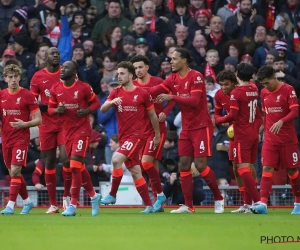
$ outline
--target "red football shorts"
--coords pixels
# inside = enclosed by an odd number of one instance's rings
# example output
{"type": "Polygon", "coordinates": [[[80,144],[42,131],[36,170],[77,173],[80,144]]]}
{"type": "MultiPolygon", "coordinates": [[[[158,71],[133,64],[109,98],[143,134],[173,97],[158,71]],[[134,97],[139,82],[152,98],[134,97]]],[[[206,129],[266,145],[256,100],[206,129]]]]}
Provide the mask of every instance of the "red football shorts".
{"type": "Polygon", "coordinates": [[[282,168],[284,169],[293,168],[297,168],[300,166],[299,162],[298,145],[299,144],[283,145],[274,145],[267,141],[264,141],[262,148],[262,165],[265,166],[270,166],[276,169],[282,168]]]}
{"type": "Polygon", "coordinates": [[[57,131],[50,133],[46,133],[40,132],[40,150],[43,151],[55,148],[57,148],[57,146],[64,144],[64,137],[62,131],[61,129],[61,131],[57,131]]]}
{"type": "Polygon", "coordinates": [[[258,151],[258,139],[256,139],[256,140],[244,142],[237,142],[233,141],[233,146],[232,150],[234,161],[235,164],[248,163],[252,163],[254,164],[256,160],[258,151]]]}
{"type": "Polygon", "coordinates": [[[17,143],[11,147],[3,147],[3,157],[7,168],[11,169],[11,165],[14,165],[26,167],[27,156],[28,148],[28,144],[21,144],[17,143]]]}
{"type": "Polygon", "coordinates": [[[213,127],[206,127],[195,130],[182,130],[180,134],[180,138],[178,144],[179,157],[180,156],[190,156],[196,158],[203,157],[207,157],[212,155],[212,150],[211,145],[213,134],[213,127]]]}
{"type": "Polygon", "coordinates": [[[133,136],[120,141],[120,146],[118,150],[116,151],[126,156],[127,159],[126,160],[124,163],[127,168],[134,167],[132,166],[140,165],[141,159],[141,153],[144,146],[145,141],[143,139],[136,137],[133,136]]]}
{"type": "Polygon", "coordinates": [[[230,161],[234,161],[233,149],[234,147],[233,141],[230,140],[228,151],[228,156],[230,161]]]}
{"type": "Polygon", "coordinates": [[[161,134],[161,139],[160,144],[156,147],[154,147],[153,142],[153,140],[155,136],[155,134],[154,133],[149,136],[148,137],[144,145],[143,151],[142,155],[145,155],[154,157],[156,159],[161,160],[162,156],[162,148],[164,144],[166,136],[166,134],[164,133],[161,134]]]}
{"type": "Polygon", "coordinates": [[[84,157],[86,156],[86,152],[89,145],[89,137],[85,136],[79,136],[81,137],[76,137],[69,140],[66,140],[65,145],[66,152],[69,159],[70,159],[71,155],[75,155],[77,156],[84,157]]]}

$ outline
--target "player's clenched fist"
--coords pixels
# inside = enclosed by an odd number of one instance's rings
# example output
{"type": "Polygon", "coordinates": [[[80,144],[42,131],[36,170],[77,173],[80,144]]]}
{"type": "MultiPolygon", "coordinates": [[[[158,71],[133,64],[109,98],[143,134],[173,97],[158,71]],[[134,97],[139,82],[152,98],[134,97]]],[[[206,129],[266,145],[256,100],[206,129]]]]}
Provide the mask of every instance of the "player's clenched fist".
{"type": "Polygon", "coordinates": [[[160,136],[155,136],[153,140],[154,146],[155,147],[157,147],[160,143],[160,136]]]}
{"type": "Polygon", "coordinates": [[[112,104],[119,105],[123,102],[122,101],[120,97],[116,97],[118,98],[114,98],[110,103],[112,104]]]}
{"type": "Polygon", "coordinates": [[[165,101],[169,101],[174,97],[172,95],[166,94],[161,94],[157,96],[156,101],[159,103],[161,103],[165,101]]]}
{"type": "Polygon", "coordinates": [[[84,109],[80,107],[79,108],[81,109],[77,110],[77,113],[78,117],[82,117],[88,115],[90,113],[90,109],[89,108],[85,109],[84,109]]]}
{"type": "Polygon", "coordinates": [[[62,103],[60,102],[58,107],[55,109],[55,113],[58,114],[63,114],[65,110],[65,106],[64,103],[62,103]]]}

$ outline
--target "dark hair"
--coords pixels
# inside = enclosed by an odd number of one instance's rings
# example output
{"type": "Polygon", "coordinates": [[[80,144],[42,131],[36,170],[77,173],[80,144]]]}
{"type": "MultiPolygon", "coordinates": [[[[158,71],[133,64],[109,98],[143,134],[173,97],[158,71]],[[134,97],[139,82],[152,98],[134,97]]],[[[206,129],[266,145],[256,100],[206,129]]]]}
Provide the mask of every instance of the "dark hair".
{"type": "Polygon", "coordinates": [[[135,75],[135,70],[131,62],[127,61],[124,61],[120,62],[117,66],[117,68],[123,68],[127,69],[129,73],[133,74],[134,77],[135,75]]]}
{"type": "Polygon", "coordinates": [[[72,24],[70,28],[72,31],[76,31],[76,30],[80,29],[81,32],[82,30],[82,26],[75,23],[73,24],[72,24]]]}
{"type": "Polygon", "coordinates": [[[219,72],[217,76],[216,81],[219,82],[227,80],[235,83],[236,85],[237,83],[237,79],[234,72],[232,72],[227,70],[223,70],[219,72]]]}
{"type": "Polygon", "coordinates": [[[214,78],[211,76],[207,76],[204,78],[205,82],[213,83],[214,85],[215,82],[214,78]]]}
{"type": "MultiPolygon", "coordinates": [[[[102,43],[107,47],[111,48],[111,36],[115,29],[118,28],[122,31],[122,30],[119,26],[115,25],[108,27],[105,33],[100,39],[100,43],[102,43]]],[[[123,36],[122,34],[122,38],[117,42],[116,47],[117,50],[122,48],[123,42],[123,36]]]]}
{"type": "Polygon", "coordinates": [[[170,142],[174,142],[176,144],[178,140],[178,136],[176,131],[167,131],[166,137],[166,141],[167,140],[170,142]]]}
{"type": "Polygon", "coordinates": [[[276,56],[273,61],[273,63],[281,61],[285,62],[286,61],[284,57],[276,56]]]}
{"type": "Polygon", "coordinates": [[[5,66],[12,65],[10,64],[16,65],[21,69],[22,69],[22,65],[20,61],[16,59],[12,58],[13,59],[9,59],[6,63],[5,66]]]}
{"type": "Polygon", "coordinates": [[[265,65],[266,66],[263,66],[258,70],[257,75],[257,80],[260,81],[265,80],[263,79],[268,79],[273,78],[275,74],[275,69],[274,71],[273,67],[265,65]]]}
{"type": "Polygon", "coordinates": [[[78,73],[79,68],[79,64],[78,66],[77,62],[70,60],[70,62],[72,62],[75,67],[75,69],[78,73]]]}
{"type": "Polygon", "coordinates": [[[184,59],[187,59],[187,63],[189,64],[193,62],[193,59],[190,53],[187,49],[183,48],[176,48],[175,51],[179,53],[180,53],[180,57],[184,59]]]}
{"type": "Polygon", "coordinates": [[[237,67],[237,76],[240,80],[245,81],[249,81],[253,78],[253,74],[255,74],[255,70],[254,67],[249,64],[244,63],[240,63],[237,67]]]}
{"type": "Polygon", "coordinates": [[[273,36],[271,37],[276,36],[277,36],[277,33],[273,30],[271,30],[267,32],[266,36],[273,36]]]}
{"type": "Polygon", "coordinates": [[[47,14],[46,12],[45,19],[49,16],[52,16],[56,18],[56,25],[58,22],[59,18],[57,14],[58,13],[52,12],[48,12],[47,14]]]}
{"type": "Polygon", "coordinates": [[[111,2],[118,3],[119,3],[119,4],[121,8],[121,5],[120,0],[108,0],[108,4],[113,3],[111,2]]]}
{"type": "Polygon", "coordinates": [[[177,7],[186,7],[188,12],[188,2],[185,0],[175,0],[174,5],[175,9],[177,7]]]}
{"type": "Polygon", "coordinates": [[[133,57],[130,61],[132,64],[136,62],[144,62],[144,64],[149,66],[150,65],[150,61],[149,60],[146,56],[141,55],[137,55],[133,57]]]}
{"type": "Polygon", "coordinates": [[[224,58],[230,56],[229,53],[229,47],[232,46],[236,48],[238,52],[238,61],[240,61],[242,56],[242,55],[246,54],[246,47],[243,41],[239,40],[230,40],[226,42],[223,47],[223,54],[224,58]]]}
{"type": "Polygon", "coordinates": [[[114,53],[110,51],[107,51],[102,54],[102,59],[104,62],[105,57],[108,57],[110,61],[115,62],[117,61],[117,55],[114,53]]]}
{"type": "Polygon", "coordinates": [[[111,135],[110,139],[115,142],[118,143],[119,141],[118,134],[114,134],[112,135],[111,135]]]}
{"type": "Polygon", "coordinates": [[[40,48],[45,46],[50,48],[52,46],[48,46],[50,45],[44,42],[43,42],[39,44],[38,49],[40,49],[40,48]]]}

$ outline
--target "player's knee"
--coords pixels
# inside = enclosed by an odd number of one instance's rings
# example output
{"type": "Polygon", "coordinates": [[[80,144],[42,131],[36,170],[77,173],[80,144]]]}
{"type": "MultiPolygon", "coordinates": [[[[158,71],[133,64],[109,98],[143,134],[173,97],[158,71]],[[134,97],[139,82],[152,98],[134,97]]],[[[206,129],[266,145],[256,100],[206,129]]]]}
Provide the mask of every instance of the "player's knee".
{"type": "Polygon", "coordinates": [[[287,169],[287,173],[290,175],[292,175],[297,171],[299,171],[295,168],[291,169],[287,169]]]}
{"type": "Polygon", "coordinates": [[[10,174],[12,177],[15,176],[20,176],[21,174],[22,167],[18,166],[11,166],[10,174]]]}
{"type": "Polygon", "coordinates": [[[273,172],[273,168],[269,166],[263,166],[263,171],[266,172],[273,172]]]}

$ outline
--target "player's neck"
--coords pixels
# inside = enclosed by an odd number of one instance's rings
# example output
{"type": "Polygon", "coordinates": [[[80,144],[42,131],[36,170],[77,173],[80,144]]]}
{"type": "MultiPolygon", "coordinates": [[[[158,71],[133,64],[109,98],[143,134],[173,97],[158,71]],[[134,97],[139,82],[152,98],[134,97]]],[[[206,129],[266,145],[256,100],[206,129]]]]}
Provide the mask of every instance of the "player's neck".
{"type": "Polygon", "coordinates": [[[134,89],[137,87],[132,83],[134,82],[130,81],[128,83],[122,86],[126,91],[129,91],[134,89]]]}
{"type": "Polygon", "coordinates": [[[75,81],[75,77],[72,77],[72,78],[65,80],[63,80],[64,85],[68,87],[72,85],[73,85],[73,84],[75,81]]]}
{"type": "Polygon", "coordinates": [[[16,87],[18,88],[8,88],[9,93],[12,94],[16,93],[20,90],[20,86],[16,87]]]}
{"type": "Polygon", "coordinates": [[[190,70],[190,68],[188,67],[183,67],[182,69],[178,71],[178,73],[180,76],[181,77],[185,77],[190,70]]]}
{"type": "Polygon", "coordinates": [[[239,86],[245,86],[249,85],[249,81],[245,81],[239,80],[238,81],[239,86]]]}
{"type": "Polygon", "coordinates": [[[47,71],[51,73],[54,73],[58,71],[60,67],[60,65],[54,65],[56,66],[51,65],[47,65],[47,71]]]}
{"type": "Polygon", "coordinates": [[[142,78],[138,78],[138,82],[142,84],[146,84],[148,81],[150,77],[150,76],[151,75],[147,74],[142,78]]]}

